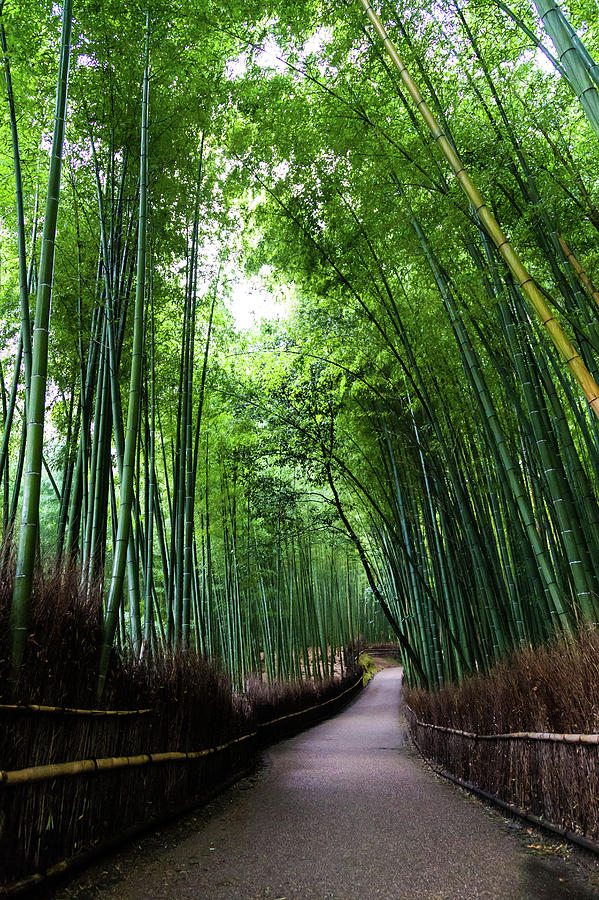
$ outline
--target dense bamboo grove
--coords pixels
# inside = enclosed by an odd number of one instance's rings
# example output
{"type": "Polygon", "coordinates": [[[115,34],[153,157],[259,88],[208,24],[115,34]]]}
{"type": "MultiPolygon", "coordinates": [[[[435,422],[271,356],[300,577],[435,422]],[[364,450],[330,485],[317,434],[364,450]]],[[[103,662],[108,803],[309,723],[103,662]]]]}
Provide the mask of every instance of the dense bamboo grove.
{"type": "Polygon", "coordinates": [[[599,602],[598,274],[599,95],[597,14],[590,4],[471,1],[390,5],[275,4],[101,5],[19,1],[1,6],[6,92],[2,123],[0,346],[2,565],[16,570],[11,622],[13,671],[19,668],[27,641],[32,579],[41,566],[77,569],[83,590],[104,596],[104,640],[97,675],[100,696],[115,644],[142,658],[162,649],[186,649],[224,660],[237,687],[253,672],[271,678],[328,677],[352,638],[398,639],[409,679],[430,686],[490,667],[514,647],[539,644],[597,621],[599,602]],[[241,330],[234,323],[244,286],[252,283],[288,300],[289,316],[241,330]]]}

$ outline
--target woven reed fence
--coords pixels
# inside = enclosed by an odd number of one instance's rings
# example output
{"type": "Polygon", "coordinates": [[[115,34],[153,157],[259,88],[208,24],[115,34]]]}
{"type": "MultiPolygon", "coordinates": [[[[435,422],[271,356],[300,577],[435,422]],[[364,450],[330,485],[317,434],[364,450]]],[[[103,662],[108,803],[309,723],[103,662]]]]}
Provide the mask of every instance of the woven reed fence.
{"type": "Polygon", "coordinates": [[[410,708],[406,707],[407,720],[412,738],[424,757],[436,763],[443,771],[468,784],[476,787],[509,805],[568,832],[583,836],[594,843],[599,843],[599,734],[563,734],[522,732],[503,734],[476,734],[420,721],[410,708]]]}
{"type": "Polygon", "coordinates": [[[260,748],[335,713],[355,696],[362,686],[362,678],[340,681],[334,695],[311,706],[261,721],[232,706],[227,716],[214,709],[190,717],[188,709],[132,710],[83,710],[43,706],[0,706],[3,754],[0,776],[0,896],[17,893],[63,870],[106,845],[113,845],[118,835],[127,836],[190,807],[201,804],[253,768],[260,748]],[[176,749],[172,747],[173,734],[178,736],[176,749]],[[23,767],[23,760],[36,762],[23,767]]]}

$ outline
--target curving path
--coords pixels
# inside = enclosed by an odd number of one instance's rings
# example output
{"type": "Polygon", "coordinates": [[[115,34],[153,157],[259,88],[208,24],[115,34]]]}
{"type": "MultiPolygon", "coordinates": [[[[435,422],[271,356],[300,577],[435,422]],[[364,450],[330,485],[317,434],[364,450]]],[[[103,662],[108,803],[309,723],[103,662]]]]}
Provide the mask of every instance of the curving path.
{"type": "Polygon", "coordinates": [[[433,774],[412,750],[398,709],[401,675],[398,667],[381,671],[361,695],[342,714],[270,749],[260,776],[240,783],[193,820],[186,820],[187,832],[168,847],[158,846],[132,860],[122,857],[108,879],[107,865],[90,889],[89,876],[83,893],[74,886],[53,896],[99,897],[114,900],[264,900],[369,900],[376,897],[391,900],[502,898],[529,900],[576,898],[582,900],[599,895],[582,881],[576,863],[527,850],[526,843],[539,844],[540,838],[514,826],[433,774]]]}

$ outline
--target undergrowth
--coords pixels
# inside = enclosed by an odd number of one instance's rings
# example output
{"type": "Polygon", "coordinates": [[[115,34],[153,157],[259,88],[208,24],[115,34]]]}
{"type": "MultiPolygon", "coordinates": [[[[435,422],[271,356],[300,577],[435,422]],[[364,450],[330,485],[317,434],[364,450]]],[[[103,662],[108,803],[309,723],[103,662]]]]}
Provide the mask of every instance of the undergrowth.
{"type": "MultiPolygon", "coordinates": [[[[5,572],[0,574],[0,703],[16,702],[87,708],[96,706],[97,668],[102,635],[102,606],[99,591],[82,591],[78,570],[38,572],[33,588],[30,625],[23,664],[17,683],[10,677],[10,632],[9,621],[13,578],[5,572]]],[[[338,691],[341,682],[358,675],[355,647],[347,647],[344,656],[347,662],[346,676],[317,681],[263,682],[256,676],[247,678],[244,695],[234,694],[230,680],[217,661],[204,659],[192,651],[173,652],[162,650],[140,661],[127,646],[114,651],[102,703],[103,708],[131,709],[177,705],[183,708],[203,704],[203,720],[210,719],[207,708],[236,706],[236,714],[247,719],[264,720],[276,711],[278,715],[305,706],[322,702],[338,691]]]]}
{"type": "Polygon", "coordinates": [[[482,733],[505,733],[515,731],[594,733],[599,731],[599,630],[595,627],[586,629],[570,639],[561,638],[548,646],[517,650],[504,662],[487,674],[469,676],[458,685],[448,684],[435,691],[405,688],[404,698],[420,720],[461,730],[482,733]]]}
{"type": "Polygon", "coordinates": [[[377,669],[375,661],[366,653],[364,652],[360,654],[358,661],[362,669],[362,680],[364,686],[375,676],[377,669]]]}
{"type": "MultiPolygon", "coordinates": [[[[18,680],[11,678],[9,621],[13,579],[5,572],[0,575],[0,703],[18,707],[0,709],[0,770],[11,770],[82,759],[147,755],[167,751],[196,751],[225,744],[225,749],[190,762],[146,766],[90,776],[20,784],[0,793],[0,859],[7,861],[0,872],[0,885],[22,878],[127,831],[212,795],[232,777],[253,767],[261,743],[284,736],[291,730],[314,723],[323,713],[317,705],[335,698],[355,682],[360,673],[354,647],[346,647],[347,668],[342,676],[320,682],[266,683],[250,677],[244,693],[237,693],[218,663],[191,652],[158,652],[140,662],[129,648],[114,651],[102,705],[105,709],[144,710],[148,712],[122,717],[36,713],[22,708],[21,703],[84,709],[97,708],[96,679],[102,632],[102,606],[99,592],[82,592],[78,571],[39,573],[34,584],[30,623],[24,661],[18,680]],[[274,719],[278,722],[265,728],[257,727],[274,719]]],[[[333,712],[343,697],[323,712],[333,712]]]]}

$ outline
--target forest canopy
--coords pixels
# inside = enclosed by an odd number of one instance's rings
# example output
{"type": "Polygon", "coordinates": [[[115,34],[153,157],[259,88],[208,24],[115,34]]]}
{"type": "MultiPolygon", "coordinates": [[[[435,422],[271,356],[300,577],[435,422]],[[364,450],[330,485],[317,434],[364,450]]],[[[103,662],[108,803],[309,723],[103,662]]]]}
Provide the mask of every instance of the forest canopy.
{"type": "Polygon", "coordinates": [[[1,110],[0,338],[2,565],[16,571],[12,616],[14,666],[23,658],[34,573],[44,566],[77,567],[83,588],[104,596],[104,644],[99,691],[114,643],[143,656],[162,646],[194,649],[224,660],[237,684],[255,670],[274,678],[332,672],[341,649],[358,636],[398,640],[409,680],[431,686],[490,666],[514,647],[538,644],[597,620],[599,609],[598,251],[599,209],[599,31],[595,4],[546,0],[384,3],[375,12],[365,3],[135,3],[5,0],[0,24],[6,94],[1,110]],[[239,330],[234,306],[249,283],[285,302],[289,314],[239,330]]]}

